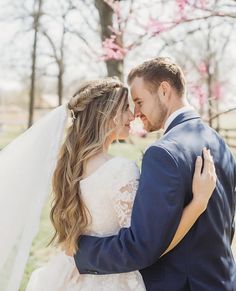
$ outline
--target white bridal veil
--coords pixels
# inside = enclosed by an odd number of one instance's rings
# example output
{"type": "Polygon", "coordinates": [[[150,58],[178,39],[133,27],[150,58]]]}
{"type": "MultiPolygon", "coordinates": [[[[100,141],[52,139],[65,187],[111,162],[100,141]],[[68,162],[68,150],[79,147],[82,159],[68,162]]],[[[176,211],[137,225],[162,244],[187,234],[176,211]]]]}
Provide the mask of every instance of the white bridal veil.
{"type": "Polygon", "coordinates": [[[55,168],[58,152],[62,141],[67,120],[68,111],[66,103],[52,111],[36,123],[29,129],[17,138],[0,152],[0,291],[18,291],[28,257],[32,241],[38,231],[41,213],[44,203],[50,192],[52,175],[55,168]]]}

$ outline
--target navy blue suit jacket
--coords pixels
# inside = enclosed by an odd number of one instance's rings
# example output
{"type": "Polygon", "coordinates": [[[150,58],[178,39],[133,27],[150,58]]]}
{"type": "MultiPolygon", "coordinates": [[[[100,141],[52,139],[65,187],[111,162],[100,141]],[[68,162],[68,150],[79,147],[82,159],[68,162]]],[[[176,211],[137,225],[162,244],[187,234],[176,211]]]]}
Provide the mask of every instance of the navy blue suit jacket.
{"type": "Polygon", "coordinates": [[[133,208],[130,228],[122,228],[116,236],[101,238],[86,236],[82,236],[79,242],[79,250],[74,257],[78,269],[81,274],[103,274],[120,273],[140,270],[148,291],[236,291],[236,268],[231,249],[231,244],[234,232],[234,219],[236,198],[235,194],[236,178],[236,165],[233,156],[223,140],[217,133],[202,121],[197,113],[192,110],[178,115],[170,125],[162,138],[145,152],[142,164],[142,169],[139,186],[133,208]],[[161,254],[167,249],[176,231],[181,218],[183,208],[192,200],[192,180],[196,157],[201,154],[204,146],[209,147],[214,158],[218,180],[216,188],[209,202],[207,210],[203,213],[183,240],[170,252],[161,258],[161,254]]]}

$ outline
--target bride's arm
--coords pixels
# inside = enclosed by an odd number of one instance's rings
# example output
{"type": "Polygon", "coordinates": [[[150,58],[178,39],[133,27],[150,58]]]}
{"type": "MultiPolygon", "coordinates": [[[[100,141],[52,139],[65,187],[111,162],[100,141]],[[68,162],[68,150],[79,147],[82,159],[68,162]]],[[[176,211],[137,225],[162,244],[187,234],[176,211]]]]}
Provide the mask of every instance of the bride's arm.
{"type": "Polygon", "coordinates": [[[203,149],[204,159],[204,167],[201,173],[202,165],[202,158],[200,157],[197,158],[195,168],[195,172],[193,178],[192,188],[193,194],[193,198],[191,202],[184,208],[180,222],[176,232],[173,239],[171,243],[167,249],[162,255],[162,256],[173,249],[184,237],[188,232],[202,213],[206,210],[208,202],[212,194],[215,187],[216,181],[216,177],[214,164],[209,150],[203,149]]]}

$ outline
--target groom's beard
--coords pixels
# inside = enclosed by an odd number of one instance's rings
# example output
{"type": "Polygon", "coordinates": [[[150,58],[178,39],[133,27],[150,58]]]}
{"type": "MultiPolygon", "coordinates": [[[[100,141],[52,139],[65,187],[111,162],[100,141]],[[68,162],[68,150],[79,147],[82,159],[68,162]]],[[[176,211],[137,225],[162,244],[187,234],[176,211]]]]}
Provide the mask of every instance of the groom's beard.
{"type": "Polygon", "coordinates": [[[161,103],[159,99],[158,98],[157,103],[158,109],[156,113],[157,115],[155,122],[155,124],[152,124],[146,117],[146,116],[141,117],[142,121],[144,125],[144,129],[148,132],[152,132],[157,131],[164,127],[164,122],[166,119],[167,113],[168,111],[166,107],[161,103]]]}
{"type": "Polygon", "coordinates": [[[148,123],[146,123],[148,124],[144,125],[144,129],[148,132],[152,132],[157,130],[155,128],[152,124],[148,123]]]}
{"type": "Polygon", "coordinates": [[[152,131],[157,131],[163,128],[164,128],[164,123],[166,119],[168,111],[168,109],[161,101],[159,96],[158,95],[156,100],[157,102],[157,116],[155,126],[153,128],[155,129],[152,131]]]}
{"type": "Polygon", "coordinates": [[[143,124],[143,128],[148,132],[152,132],[153,130],[153,126],[146,117],[146,116],[142,114],[140,117],[141,120],[143,124]]]}
{"type": "Polygon", "coordinates": [[[141,118],[143,125],[144,129],[148,132],[151,132],[156,131],[155,126],[150,123],[146,117],[142,119],[141,118]]]}

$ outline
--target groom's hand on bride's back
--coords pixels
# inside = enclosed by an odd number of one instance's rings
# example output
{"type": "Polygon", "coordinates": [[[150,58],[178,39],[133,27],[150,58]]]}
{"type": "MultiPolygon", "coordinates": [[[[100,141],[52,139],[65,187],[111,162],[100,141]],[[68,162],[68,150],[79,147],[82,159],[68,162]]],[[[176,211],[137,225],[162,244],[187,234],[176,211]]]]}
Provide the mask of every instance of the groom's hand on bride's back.
{"type": "Polygon", "coordinates": [[[195,171],[193,177],[192,190],[193,194],[193,198],[198,204],[199,202],[199,207],[203,208],[203,210],[205,210],[212,195],[216,186],[217,176],[215,171],[215,167],[212,155],[211,154],[209,149],[204,148],[203,151],[203,158],[199,156],[197,157],[195,167],[195,171]]]}

